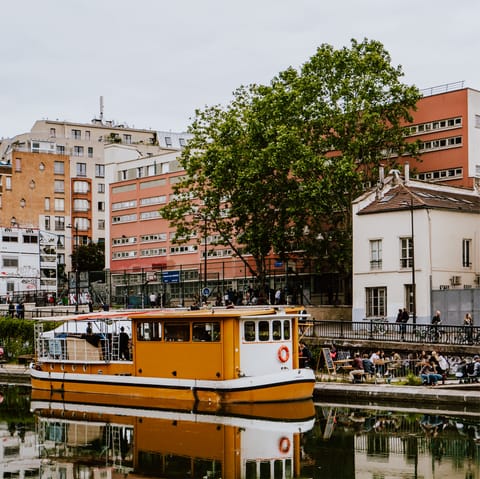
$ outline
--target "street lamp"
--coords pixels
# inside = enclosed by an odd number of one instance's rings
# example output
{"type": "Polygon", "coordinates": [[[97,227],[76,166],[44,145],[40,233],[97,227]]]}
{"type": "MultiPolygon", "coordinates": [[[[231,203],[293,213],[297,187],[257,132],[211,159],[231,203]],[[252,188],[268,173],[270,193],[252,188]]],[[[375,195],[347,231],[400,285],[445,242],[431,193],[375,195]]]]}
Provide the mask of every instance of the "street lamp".
{"type": "Polygon", "coordinates": [[[202,292],[201,296],[203,296],[203,290],[207,288],[207,261],[208,247],[207,243],[208,233],[208,215],[205,213],[196,213],[193,218],[199,219],[204,221],[204,231],[203,235],[204,247],[204,257],[203,280],[203,285],[202,292]]]}
{"type": "Polygon", "coordinates": [[[207,255],[208,251],[207,246],[207,237],[208,231],[207,220],[207,216],[205,213],[204,218],[204,288],[207,288],[207,255]]]}
{"type": "Polygon", "coordinates": [[[411,263],[412,267],[411,271],[412,283],[412,321],[415,326],[416,323],[416,291],[415,268],[415,258],[414,235],[414,216],[413,211],[414,213],[413,200],[413,196],[411,193],[410,202],[410,206],[411,228],[411,246],[412,254],[411,263]]]}
{"type": "Polygon", "coordinates": [[[75,223],[75,226],[70,226],[72,225],[66,226],[75,230],[75,244],[74,255],[75,289],[75,313],[79,313],[79,297],[80,293],[79,288],[79,274],[78,251],[78,223],[75,223]]]}
{"type": "Polygon", "coordinates": [[[413,325],[416,325],[416,290],[415,267],[415,258],[414,235],[414,210],[413,195],[411,191],[409,191],[410,197],[410,202],[402,201],[402,205],[409,207],[410,215],[411,242],[411,259],[410,263],[411,267],[411,289],[412,311],[412,321],[413,325]]]}

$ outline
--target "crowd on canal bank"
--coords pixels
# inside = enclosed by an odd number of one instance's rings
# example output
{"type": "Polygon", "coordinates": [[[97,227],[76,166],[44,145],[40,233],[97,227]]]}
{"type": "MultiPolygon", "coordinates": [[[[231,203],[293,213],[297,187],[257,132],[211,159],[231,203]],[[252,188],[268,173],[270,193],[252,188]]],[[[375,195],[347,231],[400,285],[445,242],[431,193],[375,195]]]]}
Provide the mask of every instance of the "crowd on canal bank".
{"type": "Polygon", "coordinates": [[[388,383],[405,381],[408,377],[409,384],[419,384],[432,387],[449,382],[454,381],[459,384],[480,382],[480,355],[446,355],[435,349],[430,350],[424,349],[418,352],[403,353],[393,350],[386,352],[382,349],[360,350],[353,352],[346,350],[339,350],[333,345],[328,349],[322,348],[317,359],[311,358],[309,364],[316,364],[317,372],[325,372],[326,376],[318,376],[330,380],[332,376],[353,383],[384,382],[388,383]]]}

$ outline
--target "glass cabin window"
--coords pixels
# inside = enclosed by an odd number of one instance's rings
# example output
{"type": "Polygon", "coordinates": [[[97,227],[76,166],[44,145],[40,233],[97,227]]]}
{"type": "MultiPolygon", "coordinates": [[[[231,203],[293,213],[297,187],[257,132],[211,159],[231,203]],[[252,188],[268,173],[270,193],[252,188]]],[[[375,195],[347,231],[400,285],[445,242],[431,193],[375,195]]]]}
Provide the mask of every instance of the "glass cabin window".
{"type": "Polygon", "coordinates": [[[137,339],[140,341],[159,341],[162,339],[161,334],[161,324],[157,322],[142,322],[137,324],[137,339]]]}
{"type": "Polygon", "coordinates": [[[164,328],[165,326],[165,341],[185,342],[190,340],[190,332],[189,323],[170,323],[166,322],[164,328]]]}
{"type": "Polygon", "coordinates": [[[282,338],[282,322],[278,320],[276,320],[272,322],[272,332],[273,340],[281,340],[282,338]]]}
{"type": "Polygon", "coordinates": [[[220,341],[220,323],[216,322],[211,323],[193,323],[193,342],[216,342],[220,341]]]}
{"type": "Polygon", "coordinates": [[[247,341],[252,342],[250,341],[255,341],[255,322],[253,321],[246,321],[244,324],[244,340],[247,341]]]}
{"type": "Polygon", "coordinates": [[[291,337],[291,331],[290,324],[290,320],[285,320],[283,323],[283,336],[284,340],[289,340],[291,337]]]}
{"type": "Polygon", "coordinates": [[[270,337],[269,330],[269,321],[259,321],[259,340],[262,341],[269,341],[270,337]]]}

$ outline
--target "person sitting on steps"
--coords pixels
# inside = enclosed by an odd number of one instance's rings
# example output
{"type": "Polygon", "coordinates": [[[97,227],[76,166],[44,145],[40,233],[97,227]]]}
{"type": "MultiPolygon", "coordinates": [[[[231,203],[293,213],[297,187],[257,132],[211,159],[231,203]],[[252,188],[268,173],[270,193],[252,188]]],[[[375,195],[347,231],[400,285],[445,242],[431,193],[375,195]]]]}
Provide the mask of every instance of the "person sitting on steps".
{"type": "Polygon", "coordinates": [[[432,387],[437,385],[438,381],[442,380],[442,375],[437,373],[433,360],[430,360],[425,363],[420,371],[420,377],[422,380],[422,384],[425,385],[432,386],[432,387]]]}
{"type": "Polygon", "coordinates": [[[362,359],[359,353],[355,353],[352,363],[352,369],[349,373],[349,376],[352,382],[352,383],[361,382],[365,372],[362,359]]]}

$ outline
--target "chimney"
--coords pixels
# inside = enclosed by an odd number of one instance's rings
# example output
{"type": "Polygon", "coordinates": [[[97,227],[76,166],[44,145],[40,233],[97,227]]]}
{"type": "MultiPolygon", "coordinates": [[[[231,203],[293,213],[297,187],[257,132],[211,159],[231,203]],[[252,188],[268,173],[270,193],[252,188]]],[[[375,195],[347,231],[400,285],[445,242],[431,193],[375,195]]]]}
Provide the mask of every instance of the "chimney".
{"type": "Polygon", "coordinates": [[[376,189],[376,199],[378,200],[383,198],[384,196],[383,189],[385,184],[384,181],[384,168],[383,166],[379,166],[379,181],[377,182],[376,189]]]}
{"type": "Polygon", "coordinates": [[[409,183],[410,179],[410,172],[409,163],[407,160],[404,165],[404,183],[407,184],[409,183]]]}
{"type": "Polygon", "coordinates": [[[396,169],[391,169],[393,170],[390,170],[389,174],[393,176],[392,184],[394,185],[398,185],[401,184],[400,172],[396,169]]]}

